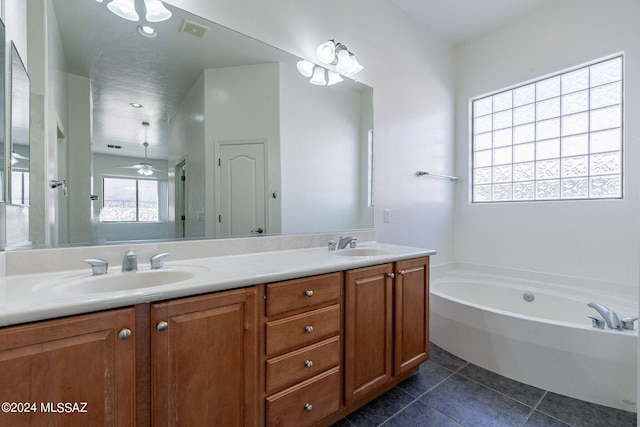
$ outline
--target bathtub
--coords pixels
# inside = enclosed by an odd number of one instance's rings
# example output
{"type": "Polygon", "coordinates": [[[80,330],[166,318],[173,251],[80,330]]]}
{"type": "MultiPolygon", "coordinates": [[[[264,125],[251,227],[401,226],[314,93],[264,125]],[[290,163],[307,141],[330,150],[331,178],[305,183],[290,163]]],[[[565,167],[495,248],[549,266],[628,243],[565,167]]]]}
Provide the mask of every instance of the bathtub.
{"type": "Polygon", "coordinates": [[[607,296],[592,289],[581,289],[577,286],[559,286],[554,284],[471,271],[455,270],[431,282],[430,319],[431,341],[451,353],[481,367],[521,382],[560,394],[599,404],[635,412],[637,407],[637,331],[619,331],[595,329],[586,315],[598,315],[595,311],[587,306],[587,302],[596,301],[616,311],[620,317],[638,315],[637,296],[623,292],[607,296]],[[534,298],[530,303],[524,299],[525,292],[531,293],[534,298]]]}

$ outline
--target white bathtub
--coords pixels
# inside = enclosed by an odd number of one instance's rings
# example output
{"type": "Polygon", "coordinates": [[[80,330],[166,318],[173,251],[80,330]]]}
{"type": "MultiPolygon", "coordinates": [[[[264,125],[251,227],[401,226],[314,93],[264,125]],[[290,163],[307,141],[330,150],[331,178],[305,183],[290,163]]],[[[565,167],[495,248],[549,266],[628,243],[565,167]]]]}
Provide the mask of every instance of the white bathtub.
{"type": "Polygon", "coordinates": [[[586,315],[598,315],[595,311],[587,306],[587,302],[596,301],[616,311],[621,316],[638,316],[637,299],[623,294],[609,296],[589,290],[582,292],[575,286],[566,287],[539,282],[466,271],[455,270],[444,277],[431,282],[430,325],[431,340],[437,345],[463,359],[504,376],[556,393],[612,407],[637,412],[637,331],[618,331],[594,329],[586,315]],[[523,297],[524,292],[531,292],[536,299],[528,303],[523,297]]]}

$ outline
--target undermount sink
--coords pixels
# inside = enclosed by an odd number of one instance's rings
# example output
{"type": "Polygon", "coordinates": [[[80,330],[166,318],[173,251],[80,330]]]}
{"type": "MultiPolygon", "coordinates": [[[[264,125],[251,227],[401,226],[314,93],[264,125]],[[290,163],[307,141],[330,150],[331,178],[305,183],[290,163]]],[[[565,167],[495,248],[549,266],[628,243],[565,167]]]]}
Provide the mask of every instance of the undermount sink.
{"type": "Polygon", "coordinates": [[[356,248],[352,249],[348,249],[335,251],[336,255],[343,256],[363,257],[370,256],[376,256],[387,255],[391,253],[389,250],[381,248],[356,248]]]}
{"type": "Polygon", "coordinates": [[[33,288],[36,292],[53,291],[57,293],[72,294],[100,293],[124,291],[182,282],[193,278],[194,274],[188,271],[170,270],[148,270],[146,271],[109,273],[104,275],[94,276],[86,276],[63,279],[59,279],[54,282],[42,283],[33,288]]]}

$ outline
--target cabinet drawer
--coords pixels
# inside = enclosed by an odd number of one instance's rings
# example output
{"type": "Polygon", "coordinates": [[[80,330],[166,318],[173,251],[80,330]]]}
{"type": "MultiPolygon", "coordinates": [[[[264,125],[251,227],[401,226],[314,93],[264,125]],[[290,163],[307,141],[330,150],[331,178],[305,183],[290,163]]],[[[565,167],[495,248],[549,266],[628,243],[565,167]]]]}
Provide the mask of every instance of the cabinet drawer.
{"type": "Polygon", "coordinates": [[[266,426],[311,426],[339,409],[340,393],[340,371],[338,366],[333,369],[275,395],[266,398],[266,426]]]}
{"type": "Polygon", "coordinates": [[[329,339],[281,356],[266,361],[266,392],[270,393],[307,379],[339,364],[340,360],[340,335],[329,339]]]}
{"type": "Polygon", "coordinates": [[[340,330],[340,305],[336,304],[331,306],[306,312],[301,314],[266,323],[266,349],[267,355],[272,355],[276,353],[302,346],[331,336],[338,335],[340,330]]]}
{"type": "Polygon", "coordinates": [[[266,285],[266,312],[267,316],[271,316],[288,311],[304,308],[334,300],[340,298],[340,273],[333,273],[324,275],[272,284],[266,285]]]}

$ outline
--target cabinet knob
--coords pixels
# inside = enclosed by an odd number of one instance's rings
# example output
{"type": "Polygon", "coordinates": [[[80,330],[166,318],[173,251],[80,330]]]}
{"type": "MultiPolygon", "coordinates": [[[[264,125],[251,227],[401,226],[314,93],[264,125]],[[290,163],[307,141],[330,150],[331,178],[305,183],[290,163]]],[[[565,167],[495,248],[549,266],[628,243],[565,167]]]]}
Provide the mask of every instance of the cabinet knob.
{"type": "Polygon", "coordinates": [[[312,297],[314,294],[313,290],[307,290],[305,293],[306,296],[308,297],[312,297]]]}
{"type": "Polygon", "coordinates": [[[313,405],[309,403],[307,403],[306,405],[305,403],[305,408],[307,412],[311,412],[313,409],[313,405]]]}
{"type": "Polygon", "coordinates": [[[388,273],[388,274],[387,276],[392,279],[395,278],[395,274],[393,273],[388,273]]]}
{"type": "Polygon", "coordinates": [[[400,270],[399,273],[400,275],[404,276],[405,275],[405,271],[404,270],[400,270]]]}
{"type": "Polygon", "coordinates": [[[131,330],[127,328],[123,328],[119,333],[118,335],[120,339],[128,339],[132,334],[131,330]]]}
{"type": "Polygon", "coordinates": [[[311,360],[307,360],[305,363],[305,366],[308,368],[312,368],[313,366],[313,362],[311,360]]]}
{"type": "Polygon", "coordinates": [[[161,321],[156,325],[156,329],[159,331],[164,331],[168,329],[168,323],[165,321],[161,321]]]}
{"type": "Polygon", "coordinates": [[[305,331],[308,333],[312,333],[313,331],[313,327],[310,325],[309,325],[305,327],[305,331]]]}

